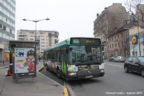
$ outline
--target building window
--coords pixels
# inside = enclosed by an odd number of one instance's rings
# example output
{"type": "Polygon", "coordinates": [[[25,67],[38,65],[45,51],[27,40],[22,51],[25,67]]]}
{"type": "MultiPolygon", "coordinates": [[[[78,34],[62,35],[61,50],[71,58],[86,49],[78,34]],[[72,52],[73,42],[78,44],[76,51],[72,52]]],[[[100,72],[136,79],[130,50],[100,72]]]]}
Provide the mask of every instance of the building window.
{"type": "Polygon", "coordinates": [[[144,33],[143,35],[143,46],[144,44],[144,33]]]}
{"type": "Polygon", "coordinates": [[[43,47],[45,47],[45,45],[40,46],[43,47]]]}
{"type": "Polygon", "coordinates": [[[2,33],[0,33],[0,37],[2,37],[2,33]]]}
{"type": "Polygon", "coordinates": [[[57,41],[59,40],[55,39],[55,44],[59,42],[57,41]]]}
{"type": "Polygon", "coordinates": [[[3,26],[1,25],[3,24],[0,24],[0,28],[1,30],[3,26]]]}
{"type": "Polygon", "coordinates": [[[118,43],[118,47],[120,47],[120,43],[118,43]]]}
{"type": "Polygon", "coordinates": [[[10,33],[12,33],[12,29],[10,29],[10,33]]]}
{"type": "Polygon", "coordinates": [[[44,32],[39,33],[42,34],[44,34],[44,32]]]}
{"type": "Polygon", "coordinates": [[[6,30],[6,26],[3,26],[3,30],[6,30]]]}

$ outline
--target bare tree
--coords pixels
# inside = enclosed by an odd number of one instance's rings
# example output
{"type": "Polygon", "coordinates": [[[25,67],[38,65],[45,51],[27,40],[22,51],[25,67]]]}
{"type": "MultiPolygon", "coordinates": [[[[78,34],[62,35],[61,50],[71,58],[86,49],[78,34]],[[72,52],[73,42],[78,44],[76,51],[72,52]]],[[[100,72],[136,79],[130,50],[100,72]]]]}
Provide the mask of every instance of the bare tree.
{"type": "Polygon", "coordinates": [[[137,13],[135,15],[137,20],[140,21],[144,22],[144,6],[142,5],[143,6],[139,5],[143,2],[144,2],[144,0],[124,0],[125,2],[126,9],[128,10],[129,14],[137,13]]]}
{"type": "Polygon", "coordinates": [[[126,8],[129,12],[130,13],[136,13],[137,5],[142,4],[140,3],[144,1],[144,0],[125,0],[125,4],[126,8]]]}

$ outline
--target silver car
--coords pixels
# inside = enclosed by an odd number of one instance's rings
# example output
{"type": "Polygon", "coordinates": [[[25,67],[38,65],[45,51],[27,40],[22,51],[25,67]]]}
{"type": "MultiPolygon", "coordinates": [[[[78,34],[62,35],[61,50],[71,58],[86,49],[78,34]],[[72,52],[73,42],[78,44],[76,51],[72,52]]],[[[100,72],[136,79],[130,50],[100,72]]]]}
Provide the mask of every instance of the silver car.
{"type": "Polygon", "coordinates": [[[127,59],[126,58],[122,56],[118,56],[114,58],[114,61],[117,62],[123,62],[127,59]]]}

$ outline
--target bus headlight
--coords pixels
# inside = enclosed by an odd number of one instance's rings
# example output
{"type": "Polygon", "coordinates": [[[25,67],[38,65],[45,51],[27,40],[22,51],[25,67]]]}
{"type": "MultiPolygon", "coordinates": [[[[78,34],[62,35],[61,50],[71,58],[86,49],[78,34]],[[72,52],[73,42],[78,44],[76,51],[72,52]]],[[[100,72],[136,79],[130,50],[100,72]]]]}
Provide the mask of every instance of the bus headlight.
{"type": "Polygon", "coordinates": [[[67,74],[70,76],[73,76],[77,74],[74,72],[72,72],[67,74]]]}
{"type": "Polygon", "coordinates": [[[101,69],[101,72],[104,72],[104,69],[101,69]]]}

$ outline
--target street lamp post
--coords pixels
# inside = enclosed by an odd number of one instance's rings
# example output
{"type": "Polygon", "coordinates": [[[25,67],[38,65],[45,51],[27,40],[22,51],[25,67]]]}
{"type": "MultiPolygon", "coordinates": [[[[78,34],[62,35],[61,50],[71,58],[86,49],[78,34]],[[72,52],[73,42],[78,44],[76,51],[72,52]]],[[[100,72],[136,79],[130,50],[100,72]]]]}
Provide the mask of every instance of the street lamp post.
{"type": "Polygon", "coordinates": [[[35,51],[36,61],[35,59],[37,65],[37,52],[36,43],[37,31],[37,23],[41,21],[47,20],[51,20],[49,18],[37,20],[33,20],[25,19],[25,18],[21,20],[26,21],[30,21],[35,23],[35,51]]]}

